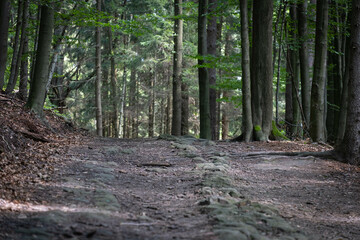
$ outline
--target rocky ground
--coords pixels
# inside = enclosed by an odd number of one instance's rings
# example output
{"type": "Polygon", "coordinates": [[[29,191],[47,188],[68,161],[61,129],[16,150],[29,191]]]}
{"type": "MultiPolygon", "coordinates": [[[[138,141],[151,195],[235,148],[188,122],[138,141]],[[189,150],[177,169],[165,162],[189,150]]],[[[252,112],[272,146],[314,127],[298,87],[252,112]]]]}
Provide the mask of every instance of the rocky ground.
{"type": "MultiPolygon", "coordinates": [[[[360,168],[327,159],[309,156],[289,156],[288,152],[320,152],[331,147],[301,142],[238,143],[234,142],[215,142],[186,137],[177,138],[163,135],[158,139],[117,139],[95,138],[68,130],[60,136],[53,131],[47,132],[39,125],[29,126],[14,123],[1,125],[0,130],[3,140],[0,144],[0,239],[211,239],[360,239],[360,168]]],[[[49,119],[50,124],[58,123],[58,129],[64,129],[59,120],[49,119]]],[[[37,122],[26,112],[20,116],[27,116],[29,122],[37,122]]],[[[1,102],[3,111],[9,104],[8,100],[1,102]]],[[[20,108],[20,103],[18,107],[11,106],[13,111],[20,108]]]]}

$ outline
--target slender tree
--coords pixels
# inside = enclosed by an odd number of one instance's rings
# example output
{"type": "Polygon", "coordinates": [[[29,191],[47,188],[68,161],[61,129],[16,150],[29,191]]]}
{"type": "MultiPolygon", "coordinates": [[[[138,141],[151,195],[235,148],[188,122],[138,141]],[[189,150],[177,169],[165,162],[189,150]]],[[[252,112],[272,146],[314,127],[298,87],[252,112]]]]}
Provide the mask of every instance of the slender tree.
{"type": "Polygon", "coordinates": [[[41,10],[40,27],[39,31],[38,46],[36,54],[36,63],[34,67],[34,77],[31,84],[30,88],[29,97],[26,106],[35,112],[38,116],[43,116],[43,109],[46,92],[47,78],[48,76],[50,51],[53,33],[54,25],[54,10],[52,5],[42,5],[41,10]]]}
{"type": "Polygon", "coordinates": [[[174,44],[173,67],[173,106],[172,129],[172,135],[179,136],[181,135],[181,104],[182,100],[181,93],[181,86],[182,78],[181,80],[182,66],[183,44],[183,20],[181,19],[182,11],[182,0],[175,0],[174,9],[175,7],[174,36],[174,44]]]}
{"type": "Polygon", "coordinates": [[[22,49],[23,44],[20,43],[23,42],[24,37],[24,33],[20,35],[22,28],[22,23],[23,5],[23,1],[19,0],[18,3],[17,23],[16,25],[15,40],[13,48],[14,49],[12,59],[10,73],[9,80],[5,91],[6,93],[10,93],[13,91],[17,81],[18,72],[19,68],[22,51],[21,47],[22,49]],[[21,40],[20,38],[21,35],[21,40]]]}
{"type": "Polygon", "coordinates": [[[248,143],[251,139],[253,130],[252,120],[251,105],[251,90],[250,67],[250,51],[249,40],[248,17],[248,7],[247,0],[240,0],[241,24],[241,39],[242,45],[241,43],[242,51],[242,85],[243,117],[242,128],[243,136],[243,140],[248,143]]]}
{"type": "MultiPolygon", "coordinates": [[[[97,25],[95,34],[96,42],[96,67],[95,65],[96,71],[96,77],[95,98],[96,118],[96,130],[98,135],[101,136],[103,132],[102,127],[102,111],[101,90],[101,83],[102,79],[101,74],[101,27],[97,25]]],[[[96,4],[98,12],[102,11],[101,10],[101,0],[97,0],[96,4]]]]}
{"type": "MultiPolygon", "coordinates": [[[[212,67],[208,69],[209,82],[210,86],[209,92],[210,112],[211,137],[212,140],[216,140],[218,138],[217,133],[217,129],[218,125],[217,120],[217,110],[216,97],[217,93],[215,88],[216,82],[216,69],[214,65],[215,61],[210,60],[212,67]]],[[[208,14],[209,16],[207,26],[207,53],[215,59],[217,52],[217,46],[216,42],[217,38],[217,16],[215,15],[215,11],[217,7],[217,0],[208,0],[208,14]]]]}
{"type": "Polygon", "coordinates": [[[351,53],[350,57],[349,88],[348,105],[346,127],[344,138],[342,142],[336,150],[343,155],[345,162],[353,164],[360,165],[360,80],[360,68],[357,66],[360,61],[360,1],[356,0],[352,0],[352,5],[353,3],[352,10],[351,33],[351,47],[350,45],[351,53]]]}
{"type": "Polygon", "coordinates": [[[302,108],[305,120],[305,123],[307,127],[309,126],[310,116],[310,95],[311,91],[310,90],[309,65],[309,57],[308,50],[309,52],[308,39],[307,14],[307,8],[308,4],[307,1],[302,1],[298,3],[298,30],[300,42],[299,54],[300,62],[301,86],[301,92],[302,108]]]}
{"type": "Polygon", "coordinates": [[[204,59],[207,54],[207,34],[206,30],[207,16],[206,17],[207,9],[207,0],[199,0],[198,19],[198,53],[199,57],[198,61],[199,69],[198,67],[199,90],[200,117],[200,138],[211,139],[210,116],[209,91],[209,81],[207,68],[204,65],[204,59]]]}
{"type": "Polygon", "coordinates": [[[316,28],[315,49],[314,72],[311,93],[311,105],[310,128],[310,134],[313,141],[320,142],[326,141],[325,130],[325,95],[326,71],[327,49],[328,16],[329,6],[328,0],[317,0],[316,13],[317,13],[316,20],[316,28]]]}
{"type": "Polygon", "coordinates": [[[27,26],[28,28],[29,8],[29,0],[24,0],[23,18],[22,29],[22,40],[21,40],[23,47],[21,48],[22,50],[21,56],[20,74],[19,91],[18,95],[20,99],[25,101],[27,98],[27,88],[29,76],[28,69],[28,33],[27,26]]]}
{"type": "Polygon", "coordinates": [[[4,76],[6,68],[7,55],[8,41],[8,35],[9,19],[10,13],[9,15],[10,9],[10,0],[4,0],[0,1],[0,50],[1,48],[0,57],[0,91],[2,91],[4,84],[4,76]]]}
{"type": "Polygon", "coordinates": [[[252,46],[251,71],[251,89],[252,111],[252,116],[254,131],[254,139],[257,140],[264,141],[268,139],[272,128],[272,122],[273,102],[272,97],[273,93],[272,82],[273,75],[272,56],[272,29],[273,7],[273,1],[261,0],[253,0],[253,27],[252,38],[253,42],[252,46]]]}

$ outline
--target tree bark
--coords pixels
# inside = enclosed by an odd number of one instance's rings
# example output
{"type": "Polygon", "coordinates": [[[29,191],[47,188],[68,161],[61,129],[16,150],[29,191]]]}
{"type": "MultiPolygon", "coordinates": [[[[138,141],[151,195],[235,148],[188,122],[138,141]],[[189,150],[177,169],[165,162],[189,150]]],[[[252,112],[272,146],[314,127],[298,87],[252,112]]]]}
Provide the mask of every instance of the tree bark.
{"type": "Polygon", "coordinates": [[[251,90],[250,67],[250,54],[248,22],[248,7],[247,0],[240,0],[241,22],[241,30],[242,64],[242,94],[243,116],[242,128],[243,140],[248,143],[252,137],[253,127],[252,123],[251,100],[251,90]]]}
{"type": "Polygon", "coordinates": [[[29,78],[28,67],[28,34],[29,34],[27,29],[28,25],[29,13],[29,2],[28,0],[24,0],[23,19],[23,27],[22,25],[23,30],[22,32],[24,35],[22,51],[21,56],[22,56],[21,60],[20,69],[20,74],[19,91],[18,96],[20,100],[26,101],[28,92],[27,87],[29,78]]]}
{"type": "Polygon", "coordinates": [[[307,8],[308,4],[307,1],[303,1],[300,3],[298,3],[298,30],[300,42],[299,54],[300,62],[301,89],[301,93],[302,107],[304,113],[305,121],[306,126],[309,126],[310,116],[310,95],[311,91],[310,87],[309,66],[309,57],[308,50],[309,52],[308,41],[307,18],[307,8]]]}
{"type": "Polygon", "coordinates": [[[4,84],[4,76],[6,68],[7,57],[8,39],[8,31],[10,16],[10,0],[3,0],[1,1],[0,2],[0,50],[1,48],[0,57],[0,91],[2,91],[4,84]]]}
{"type": "MultiPolygon", "coordinates": [[[[95,66],[96,70],[95,99],[96,119],[96,131],[98,136],[102,136],[103,129],[102,128],[102,109],[101,88],[101,83],[102,79],[101,74],[101,28],[102,27],[98,26],[96,28],[96,32],[95,36],[96,40],[96,61],[95,66]]],[[[100,12],[101,10],[101,0],[97,0],[96,4],[97,8],[97,11],[100,12]]]]}
{"type": "Polygon", "coordinates": [[[46,92],[46,88],[49,66],[50,49],[51,45],[54,26],[54,11],[52,6],[42,5],[41,8],[41,16],[39,33],[38,46],[36,56],[36,63],[34,67],[34,78],[30,87],[30,91],[28,100],[25,106],[32,110],[41,117],[43,116],[43,109],[46,92]]]}
{"type": "Polygon", "coordinates": [[[18,3],[17,22],[16,29],[14,46],[10,72],[9,80],[5,91],[6,93],[10,93],[13,91],[17,81],[19,67],[21,58],[23,42],[25,35],[21,33],[21,40],[20,37],[20,33],[22,29],[22,23],[23,5],[23,1],[19,0],[18,3]]]}
{"type": "Polygon", "coordinates": [[[182,0],[175,0],[174,7],[175,12],[174,33],[175,33],[174,38],[174,44],[173,67],[173,105],[172,128],[172,135],[179,136],[181,135],[181,108],[182,101],[181,92],[181,88],[182,76],[181,78],[182,70],[182,66],[183,44],[183,21],[180,17],[182,14],[182,0]]]}
{"type": "Polygon", "coordinates": [[[209,92],[209,81],[207,68],[203,66],[205,62],[204,59],[207,54],[207,34],[206,29],[207,15],[206,17],[207,9],[207,0],[199,0],[198,19],[198,57],[199,55],[198,63],[199,67],[198,68],[199,90],[200,119],[200,138],[207,139],[211,139],[210,115],[209,92]]]}
{"type": "Polygon", "coordinates": [[[118,102],[117,85],[115,67],[115,61],[113,47],[113,37],[111,28],[109,26],[108,31],[109,44],[108,48],[110,56],[110,78],[111,90],[112,112],[112,126],[114,130],[114,136],[118,139],[120,135],[119,126],[120,128],[119,115],[118,102]]]}
{"type": "Polygon", "coordinates": [[[261,0],[253,0],[253,38],[251,65],[251,80],[252,114],[254,130],[254,140],[266,141],[270,134],[272,127],[272,123],[273,101],[272,97],[273,93],[272,81],[273,77],[272,64],[272,28],[273,6],[273,1],[261,0]]]}
{"type": "Polygon", "coordinates": [[[190,134],[189,133],[189,89],[188,84],[183,82],[181,86],[182,94],[181,116],[181,134],[182,136],[190,134]]]}
{"type": "Polygon", "coordinates": [[[291,92],[292,102],[292,120],[290,129],[290,133],[291,137],[296,137],[298,134],[298,126],[300,118],[300,111],[298,99],[299,95],[299,82],[298,59],[298,51],[296,51],[296,41],[298,40],[297,31],[297,14],[296,5],[294,4],[290,6],[290,20],[291,18],[289,36],[291,40],[291,45],[289,49],[290,53],[290,59],[288,59],[290,62],[290,75],[292,86],[291,92]]]}
{"type": "MultiPolygon", "coordinates": [[[[211,138],[212,140],[216,140],[218,138],[216,134],[217,134],[217,129],[218,125],[216,119],[217,121],[217,109],[216,98],[217,92],[215,88],[216,84],[216,71],[215,64],[216,62],[213,58],[210,62],[211,68],[208,68],[209,84],[209,98],[210,116],[211,138]]],[[[209,56],[215,58],[217,53],[217,47],[216,43],[217,37],[217,18],[215,13],[217,6],[217,0],[208,0],[208,15],[209,13],[207,28],[207,52],[209,56]]]]}
{"type": "Polygon", "coordinates": [[[350,45],[351,53],[350,59],[349,86],[349,92],[348,105],[346,127],[345,135],[342,143],[337,149],[338,152],[342,153],[344,160],[348,163],[356,165],[360,165],[360,80],[360,68],[357,66],[360,61],[360,1],[352,0],[352,11],[351,34],[351,47],[350,45]]]}
{"type": "Polygon", "coordinates": [[[329,4],[328,0],[317,0],[316,13],[317,13],[316,20],[316,28],[315,49],[314,72],[311,93],[311,105],[310,128],[310,134],[313,141],[318,142],[326,142],[325,129],[325,100],[324,98],[326,78],[327,43],[328,21],[328,16],[329,4]]]}

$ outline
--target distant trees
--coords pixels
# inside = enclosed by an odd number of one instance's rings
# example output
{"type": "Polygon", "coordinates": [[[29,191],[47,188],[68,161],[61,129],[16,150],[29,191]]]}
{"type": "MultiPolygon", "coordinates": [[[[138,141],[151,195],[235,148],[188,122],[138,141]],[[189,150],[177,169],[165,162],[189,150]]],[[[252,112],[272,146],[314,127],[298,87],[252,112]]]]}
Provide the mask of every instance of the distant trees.
{"type": "Polygon", "coordinates": [[[243,0],[226,2],[209,0],[191,1],[174,0],[130,1],[71,1],[50,1],[46,6],[30,0],[5,1],[0,2],[0,86],[2,91],[28,101],[26,105],[41,115],[43,106],[74,120],[77,124],[107,137],[152,137],[162,134],[185,135],[189,134],[206,139],[226,139],[240,135],[239,139],[246,141],[288,138],[297,139],[311,137],[312,141],[336,143],[347,147],[356,142],[358,135],[351,136],[356,118],[354,101],[356,72],[350,63],[356,56],[355,35],[349,35],[350,10],[356,8],[357,1],[352,8],[350,0],[286,1],[243,0]],[[273,109],[276,115],[273,123],[273,109]],[[281,131],[271,131],[276,127],[281,131]],[[273,87],[276,94],[273,100],[273,87]],[[29,99],[27,92],[30,85],[29,99]]]}

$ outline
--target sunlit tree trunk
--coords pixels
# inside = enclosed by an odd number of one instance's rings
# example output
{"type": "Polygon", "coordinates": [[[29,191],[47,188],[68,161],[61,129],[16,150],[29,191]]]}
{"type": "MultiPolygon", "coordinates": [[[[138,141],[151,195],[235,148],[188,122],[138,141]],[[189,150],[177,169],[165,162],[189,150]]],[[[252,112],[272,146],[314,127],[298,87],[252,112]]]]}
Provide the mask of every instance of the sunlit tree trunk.
{"type": "Polygon", "coordinates": [[[0,1],[0,50],[1,48],[0,57],[0,91],[2,91],[4,84],[4,76],[6,68],[7,55],[8,41],[8,35],[9,19],[10,13],[9,15],[10,9],[10,0],[4,0],[0,1]]]}
{"type": "Polygon", "coordinates": [[[181,92],[181,88],[182,76],[181,78],[182,70],[182,66],[183,44],[183,20],[178,17],[182,15],[182,0],[176,0],[174,5],[175,9],[174,36],[174,44],[173,67],[173,105],[172,128],[172,135],[179,136],[181,135],[181,108],[182,101],[181,92]]]}
{"type": "Polygon", "coordinates": [[[52,40],[54,24],[54,11],[51,5],[41,5],[41,14],[40,27],[39,34],[38,47],[36,55],[36,62],[34,72],[34,78],[30,87],[29,97],[26,106],[32,110],[40,116],[43,116],[43,109],[46,92],[46,88],[49,66],[50,49],[52,40]]]}
{"type": "Polygon", "coordinates": [[[183,82],[181,86],[182,93],[181,118],[181,135],[188,135],[189,133],[189,89],[188,84],[183,82]]]}
{"type": "Polygon", "coordinates": [[[317,13],[316,20],[316,28],[315,49],[314,72],[311,93],[311,105],[310,128],[310,133],[312,140],[318,142],[322,142],[326,141],[325,132],[325,92],[326,74],[327,46],[328,18],[329,3],[328,0],[317,0],[316,13],[317,13]]]}

